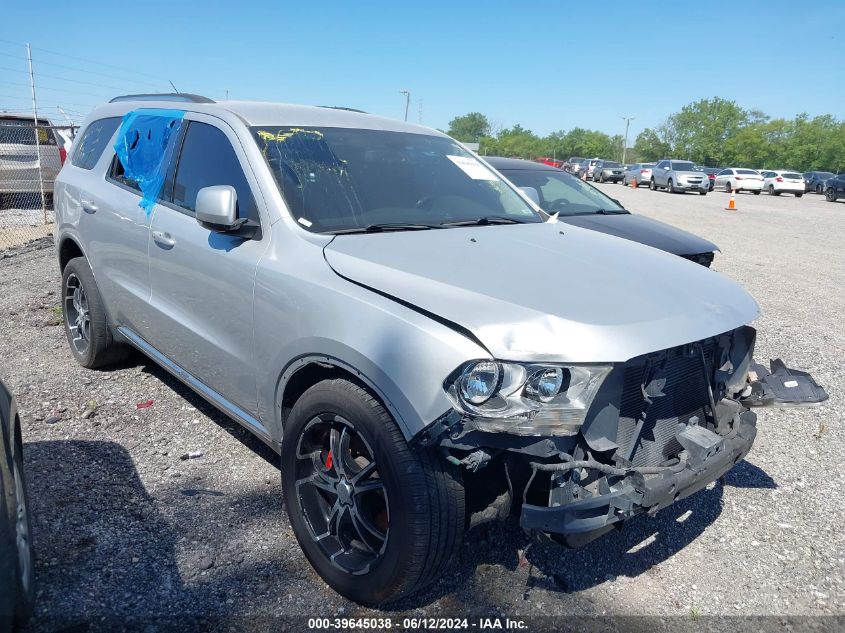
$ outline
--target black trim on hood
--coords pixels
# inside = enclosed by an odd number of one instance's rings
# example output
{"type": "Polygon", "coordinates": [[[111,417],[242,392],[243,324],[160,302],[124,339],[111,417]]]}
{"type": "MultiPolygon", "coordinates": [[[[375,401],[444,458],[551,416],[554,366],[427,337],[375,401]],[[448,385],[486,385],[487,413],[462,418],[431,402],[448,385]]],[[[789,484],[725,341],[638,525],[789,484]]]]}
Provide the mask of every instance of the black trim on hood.
{"type": "Polygon", "coordinates": [[[436,322],[449,328],[473,342],[486,352],[491,358],[495,356],[474,333],[461,325],[395,296],[345,276],[333,268],[326,256],[326,248],[331,245],[334,240],[334,238],[322,248],[324,260],[330,269],[339,277],[355,285],[365,289],[425,316],[436,322]]]}

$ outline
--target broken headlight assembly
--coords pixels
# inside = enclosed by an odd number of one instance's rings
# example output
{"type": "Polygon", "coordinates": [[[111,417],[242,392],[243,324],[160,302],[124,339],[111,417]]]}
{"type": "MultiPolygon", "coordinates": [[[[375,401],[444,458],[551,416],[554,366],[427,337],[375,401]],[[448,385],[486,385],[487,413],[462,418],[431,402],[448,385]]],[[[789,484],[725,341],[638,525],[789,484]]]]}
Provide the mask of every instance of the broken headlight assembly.
{"type": "Polygon", "coordinates": [[[611,365],[569,365],[475,361],[462,366],[446,380],[444,387],[453,404],[476,430],[491,432],[503,432],[526,436],[572,436],[578,433],[591,403],[605,378],[611,369],[611,365]]]}

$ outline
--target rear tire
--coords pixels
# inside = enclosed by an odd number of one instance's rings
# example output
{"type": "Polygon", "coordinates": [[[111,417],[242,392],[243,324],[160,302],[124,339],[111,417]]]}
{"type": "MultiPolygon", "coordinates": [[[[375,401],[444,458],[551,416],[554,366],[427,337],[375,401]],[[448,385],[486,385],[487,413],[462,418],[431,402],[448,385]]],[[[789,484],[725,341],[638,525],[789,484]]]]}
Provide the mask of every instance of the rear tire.
{"type": "Polygon", "coordinates": [[[76,361],[84,367],[91,369],[119,363],[127,358],[130,350],[126,345],[116,343],[113,339],[104,307],[93,275],[85,257],[76,257],[67,263],[62,276],[62,308],[66,334],[71,352],[76,361]]]}
{"type": "Polygon", "coordinates": [[[819,194],[823,194],[824,192],[823,187],[821,184],[817,184],[815,188],[815,193],[819,194]]]}
{"type": "Polygon", "coordinates": [[[795,196],[796,198],[800,198],[805,194],[801,193],[796,193],[795,196]]]}
{"type": "Polygon", "coordinates": [[[773,185],[769,185],[768,190],[768,194],[773,196],[776,195],[777,195],[774,189],[773,185]]]}
{"type": "Polygon", "coordinates": [[[755,190],[751,192],[755,195],[759,195],[761,194],[761,190],[755,190]]]}
{"type": "Polygon", "coordinates": [[[410,448],[396,424],[380,402],[361,387],[345,379],[324,380],[307,390],[296,402],[285,425],[281,465],[285,504],[293,531],[308,560],[320,576],[338,593],[360,604],[374,606],[394,601],[437,580],[449,566],[462,545],[465,516],[464,489],[460,469],[446,462],[435,449],[410,448]]]}

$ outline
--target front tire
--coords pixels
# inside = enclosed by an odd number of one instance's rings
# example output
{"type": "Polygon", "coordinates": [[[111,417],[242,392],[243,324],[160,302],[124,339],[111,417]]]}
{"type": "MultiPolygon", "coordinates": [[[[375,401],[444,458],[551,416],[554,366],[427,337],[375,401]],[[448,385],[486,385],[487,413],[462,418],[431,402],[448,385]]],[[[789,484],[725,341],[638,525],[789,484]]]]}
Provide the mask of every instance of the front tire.
{"type": "Polygon", "coordinates": [[[836,192],[834,188],[830,187],[825,190],[824,194],[827,201],[832,202],[836,202],[837,198],[836,192]]]}
{"type": "Polygon", "coordinates": [[[114,342],[108,322],[106,312],[93,275],[86,259],[78,256],[67,263],[62,276],[62,308],[66,334],[72,354],[77,362],[84,367],[91,369],[122,362],[129,354],[127,346],[114,342]]]}
{"type": "Polygon", "coordinates": [[[435,449],[410,449],[395,422],[380,403],[363,388],[345,379],[326,380],[308,389],[295,404],[286,423],[282,445],[282,486],[291,526],[304,553],[318,574],[338,593],[360,604],[374,606],[394,601],[439,579],[461,547],[465,517],[464,489],[459,468],[447,463],[435,449]]]}
{"type": "Polygon", "coordinates": [[[796,198],[800,198],[805,194],[801,193],[796,193],[795,196],[796,198]]]}
{"type": "Polygon", "coordinates": [[[731,192],[732,194],[732,187],[730,182],[728,180],[725,184],[725,192],[730,194],[731,192]]]}
{"type": "Polygon", "coordinates": [[[703,196],[707,195],[708,192],[704,190],[700,190],[699,193],[699,194],[703,196]]]}
{"type": "Polygon", "coordinates": [[[675,191],[672,179],[670,178],[667,183],[666,191],[669,193],[675,193],[675,191]]]}
{"type": "Polygon", "coordinates": [[[755,195],[759,195],[761,194],[761,190],[755,190],[751,192],[755,195]]]}
{"type": "Polygon", "coordinates": [[[16,587],[14,613],[14,624],[21,629],[32,613],[35,600],[34,577],[34,559],[31,540],[32,531],[29,511],[27,490],[24,475],[22,444],[19,429],[14,434],[12,464],[12,483],[14,487],[15,497],[14,532],[16,541],[17,558],[16,575],[16,587]]]}
{"type": "Polygon", "coordinates": [[[649,186],[650,190],[655,191],[657,190],[657,187],[654,179],[653,177],[650,181],[649,186]]]}

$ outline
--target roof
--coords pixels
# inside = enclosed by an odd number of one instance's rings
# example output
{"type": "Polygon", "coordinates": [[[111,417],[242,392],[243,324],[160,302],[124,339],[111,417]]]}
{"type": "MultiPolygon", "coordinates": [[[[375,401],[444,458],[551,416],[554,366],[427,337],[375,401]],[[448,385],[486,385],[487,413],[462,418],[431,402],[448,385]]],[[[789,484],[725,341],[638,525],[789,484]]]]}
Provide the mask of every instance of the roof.
{"type": "MultiPolygon", "coordinates": [[[[34,121],[33,113],[17,113],[0,110],[0,118],[11,118],[23,120],[34,121]]],[[[39,114],[38,119],[40,121],[46,121],[51,124],[49,117],[39,114]]]]}
{"type": "Polygon", "coordinates": [[[483,159],[496,169],[527,170],[556,171],[561,171],[549,165],[528,160],[500,157],[482,156],[483,159]]]}
{"type": "Polygon", "coordinates": [[[355,128],[403,132],[432,135],[443,135],[439,131],[397,120],[364,113],[345,108],[299,105],[268,102],[246,101],[227,101],[207,102],[196,99],[174,100],[173,95],[162,95],[162,100],[156,100],[151,95],[138,95],[136,100],[130,95],[96,108],[91,116],[96,118],[120,115],[130,111],[143,108],[172,109],[216,115],[223,113],[231,113],[248,126],[279,126],[355,128]]]}

